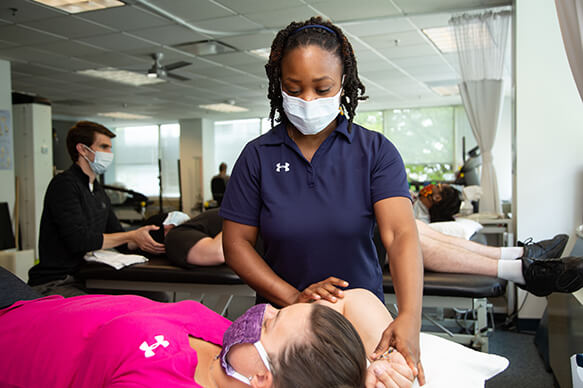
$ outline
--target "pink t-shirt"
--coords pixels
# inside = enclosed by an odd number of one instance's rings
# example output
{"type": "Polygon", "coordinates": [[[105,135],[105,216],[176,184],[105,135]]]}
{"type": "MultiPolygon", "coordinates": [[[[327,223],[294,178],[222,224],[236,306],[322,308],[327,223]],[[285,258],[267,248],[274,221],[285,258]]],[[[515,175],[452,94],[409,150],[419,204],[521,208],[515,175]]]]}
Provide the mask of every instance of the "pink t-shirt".
{"type": "Polygon", "coordinates": [[[198,362],[196,352],[189,346],[189,335],[221,346],[224,331],[232,323],[194,300],[166,304],[135,296],[88,295],[64,299],[58,295],[30,301],[18,302],[6,309],[0,311],[0,387],[136,387],[199,387],[194,380],[195,370],[198,362]]]}

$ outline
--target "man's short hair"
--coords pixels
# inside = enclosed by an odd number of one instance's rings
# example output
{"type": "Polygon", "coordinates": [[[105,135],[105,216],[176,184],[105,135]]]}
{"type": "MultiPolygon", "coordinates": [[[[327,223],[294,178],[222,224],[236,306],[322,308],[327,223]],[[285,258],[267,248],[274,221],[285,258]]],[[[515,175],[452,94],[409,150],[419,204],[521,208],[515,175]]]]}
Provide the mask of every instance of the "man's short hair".
{"type": "Polygon", "coordinates": [[[227,167],[227,164],[224,162],[222,162],[219,166],[219,170],[220,172],[225,171],[226,171],[227,167]]]}
{"type": "Polygon", "coordinates": [[[83,144],[89,147],[92,145],[95,139],[95,132],[100,133],[114,139],[116,135],[104,126],[95,122],[87,121],[78,121],[73,127],[69,129],[66,141],[69,154],[73,162],[78,162],[79,154],[75,146],[79,143],[83,144]]]}

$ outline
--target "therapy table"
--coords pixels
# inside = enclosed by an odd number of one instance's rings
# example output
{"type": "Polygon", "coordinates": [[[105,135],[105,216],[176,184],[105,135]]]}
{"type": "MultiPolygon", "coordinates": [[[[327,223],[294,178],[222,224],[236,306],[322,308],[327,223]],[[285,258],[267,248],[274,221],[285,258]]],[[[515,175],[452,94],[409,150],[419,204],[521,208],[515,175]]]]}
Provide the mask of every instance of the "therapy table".
{"type": "MultiPolygon", "coordinates": [[[[101,263],[86,263],[75,276],[85,281],[87,289],[142,291],[162,291],[170,294],[171,301],[190,299],[199,301],[220,314],[225,315],[234,298],[239,296],[254,297],[256,293],[240,279],[230,268],[225,265],[186,269],[175,266],[162,257],[152,257],[148,262],[134,265],[118,270],[101,263]]],[[[488,327],[488,305],[487,298],[505,295],[506,281],[497,278],[475,275],[426,272],[424,279],[424,324],[427,320],[431,325],[438,328],[433,333],[487,352],[488,348],[488,334],[492,329],[488,327]],[[447,328],[452,325],[459,327],[460,319],[447,319],[443,313],[446,309],[465,312],[466,316],[462,321],[465,333],[458,333],[447,328]],[[432,314],[426,310],[438,311],[432,314]]],[[[382,277],[386,303],[390,311],[392,306],[396,304],[392,279],[388,272],[382,277]]]]}

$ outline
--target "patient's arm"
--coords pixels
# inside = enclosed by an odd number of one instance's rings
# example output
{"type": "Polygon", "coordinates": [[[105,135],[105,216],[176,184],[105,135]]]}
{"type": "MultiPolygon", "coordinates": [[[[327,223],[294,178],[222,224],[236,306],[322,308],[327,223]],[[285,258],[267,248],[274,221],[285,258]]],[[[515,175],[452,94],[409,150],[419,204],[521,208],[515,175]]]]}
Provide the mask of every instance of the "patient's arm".
{"type": "Polygon", "coordinates": [[[380,339],[385,328],[392,322],[392,318],[387,309],[377,297],[368,290],[360,289],[344,290],[344,298],[335,303],[331,303],[326,301],[320,301],[316,302],[330,307],[336,310],[345,316],[355,327],[364,343],[366,354],[372,354],[380,339]]]}
{"type": "MultiPolygon", "coordinates": [[[[353,289],[344,291],[344,298],[333,304],[322,300],[314,303],[324,304],[336,310],[342,314],[354,325],[362,340],[367,354],[371,354],[374,350],[380,339],[384,330],[392,320],[388,311],[378,298],[369,291],[362,289],[353,289]]],[[[387,387],[397,387],[402,388],[411,386],[414,379],[413,372],[408,366],[403,356],[395,350],[388,355],[386,359],[373,362],[368,370],[366,387],[376,387],[377,380],[387,387]]]]}
{"type": "Polygon", "coordinates": [[[191,264],[204,266],[209,265],[217,265],[225,262],[222,243],[222,231],[213,238],[211,237],[205,237],[199,240],[189,251],[187,255],[187,263],[191,264]]]}

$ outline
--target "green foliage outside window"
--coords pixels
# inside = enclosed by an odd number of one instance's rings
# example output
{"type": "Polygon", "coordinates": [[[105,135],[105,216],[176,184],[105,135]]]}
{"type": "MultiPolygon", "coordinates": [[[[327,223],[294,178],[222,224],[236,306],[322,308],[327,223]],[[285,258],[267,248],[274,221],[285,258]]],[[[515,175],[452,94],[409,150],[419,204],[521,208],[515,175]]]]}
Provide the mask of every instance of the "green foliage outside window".
{"type": "Polygon", "coordinates": [[[355,123],[367,129],[379,132],[384,134],[383,125],[384,127],[383,120],[383,111],[373,111],[371,112],[361,112],[357,113],[353,121],[355,123]]]}

